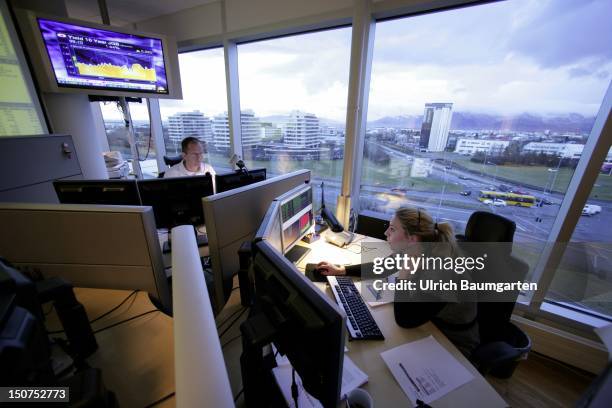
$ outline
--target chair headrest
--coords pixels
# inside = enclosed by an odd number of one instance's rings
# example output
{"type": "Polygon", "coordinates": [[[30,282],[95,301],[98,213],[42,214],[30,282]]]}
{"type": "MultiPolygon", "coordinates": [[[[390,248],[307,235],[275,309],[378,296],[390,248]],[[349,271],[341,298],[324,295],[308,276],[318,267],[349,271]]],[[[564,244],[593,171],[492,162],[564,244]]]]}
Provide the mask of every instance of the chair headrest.
{"type": "Polygon", "coordinates": [[[465,239],[470,242],[512,242],[516,227],[516,223],[502,216],[493,213],[482,211],[475,211],[470,217],[467,223],[465,233],[465,239]]]}
{"type": "Polygon", "coordinates": [[[183,159],[182,155],[174,156],[168,156],[164,155],[163,157],[164,163],[168,166],[172,166],[181,162],[183,159]]]}

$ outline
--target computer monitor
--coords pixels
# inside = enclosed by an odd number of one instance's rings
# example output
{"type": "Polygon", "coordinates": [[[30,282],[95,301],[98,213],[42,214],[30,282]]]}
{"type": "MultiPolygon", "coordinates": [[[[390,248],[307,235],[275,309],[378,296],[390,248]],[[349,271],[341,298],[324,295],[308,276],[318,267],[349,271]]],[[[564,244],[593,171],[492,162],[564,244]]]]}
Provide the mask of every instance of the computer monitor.
{"type": "MultiPolygon", "coordinates": [[[[330,299],[301,273],[297,270],[295,266],[271,245],[267,240],[263,239],[253,243],[254,254],[252,268],[255,285],[255,310],[260,310],[261,316],[253,315],[241,328],[244,342],[248,344],[251,339],[243,337],[249,333],[257,333],[261,330],[272,328],[270,339],[281,355],[286,355],[301,379],[304,389],[321,403],[325,407],[335,407],[339,406],[342,379],[344,350],[344,331],[346,317],[330,299]],[[262,314],[265,319],[262,327],[257,326],[262,323],[262,314]]],[[[252,387],[258,382],[248,374],[253,372],[250,367],[242,365],[246,401],[256,398],[261,387],[252,387]]],[[[248,356],[243,356],[240,361],[249,361],[248,356]]]]}
{"type": "Polygon", "coordinates": [[[202,208],[202,198],[213,194],[212,176],[208,172],[206,175],[200,176],[140,180],[138,184],[142,205],[153,207],[157,228],[165,228],[169,229],[179,225],[189,224],[194,226],[204,224],[204,216],[202,208]]]}
{"type": "Polygon", "coordinates": [[[34,278],[62,277],[77,287],[142,290],[148,292],[153,300],[159,303],[164,311],[171,312],[171,297],[165,272],[152,209],[147,207],[90,205],[0,203],[0,223],[2,230],[0,237],[0,254],[26,274],[34,278]]]}
{"type": "Polygon", "coordinates": [[[252,241],[272,201],[276,198],[295,187],[310,182],[310,170],[299,170],[297,171],[203,198],[202,202],[206,224],[215,291],[214,292],[214,305],[217,313],[221,310],[230,294],[233,276],[239,271],[238,249],[246,241],[252,241]]]}
{"type": "Polygon", "coordinates": [[[273,200],[262,222],[259,229],[255,234],[254,241],[257,241],[265,238],[271,246],[272,245],[278,252],[283,253],[282,236],[280,212],[280,202],[277,200],[273,200]]]}
{"type": "Polygon", "coordinates": [[[65,204],[91,204],[114,205],[140,205],[140,199],[137,187],[136,180],[55,180],[53,184],[60,203],[65,204]]]}
{"type": "Polygon", "coordinates": [[[312,188],[309,184],[295,188],[276,199],[280,204],[279,216],[281,227],[282,251],[291,262],[296,263],[310,251],[306,246],[295,246],[298,241],[308,234],[314,224],[314,219],[312,193],[312,188]]]}
{"type": "Polygon", "coordinates": [[[259,169],[251,170],[247,172],[242,170],[237,170],[233,172],[221,174],[216,174],[215,178],[216,192],[219,193],[251,184],[261,181],[266,180],[266,168],[261,168],[259,169]]]}

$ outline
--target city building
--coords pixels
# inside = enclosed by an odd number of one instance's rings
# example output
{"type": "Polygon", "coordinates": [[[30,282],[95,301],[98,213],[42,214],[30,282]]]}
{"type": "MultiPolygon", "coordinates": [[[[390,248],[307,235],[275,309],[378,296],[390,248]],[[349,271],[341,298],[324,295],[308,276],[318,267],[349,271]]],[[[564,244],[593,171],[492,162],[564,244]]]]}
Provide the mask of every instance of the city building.
{"type": "Polygon", "coordinates": [[[212,141],[212,133],[211,120],[198,110],[190,112],[180,112],[168,117],[168,136],[171,142],[176,144],[180,144],[181,140],[189,136],[193,136],[198,138],[203,141],[210,142],[212,141]]]}
{"type": "Polygon", "coordinates": [[[527,152],[542,153],[556,156],[564,158],[580,158],[584,147],[582,144],[562,143],[550,143],[530,142],[523,147],[522,151],[527,152]]]}
{"type": "Polygon", "coordinates": [[[452,116],[452,103],[426,103],[421,129],[420,144],[421,149],[426,149],[431,152],[444,151],[447,144],[452,116]]]}
{"type": "Polygon", "coordinates": [[[309,149],[316,148],[320,143],[320,132],[319,121],[316,115],[299,111],[292,111],[286,124],[284,140],[284,145],[289,148],[305,148],[309,149]]]}
{"type": "Polygon", "coordinates": [[[230,133],[229,129],[228,116],[227,112],[222,113],[213,117],[213,122],[212,124],[213,132],[214,148],[222,150],[230,148],[230,133]]]}
{"type": "Polygon", "coordinates": [[[509,141],[480,139],[460,138],[457,142],[454,152],[465,155],[473,155],[477,152],[485,152],[489,155],[501,155],[510,143],[509,141]]]}
{"type": "MultiPolygon", "coordinates": [[[[241,121],[242,143],[243,148],[248,147],[248,148],[253,147],[260,143],[262,139],[260,128],[259,119],[255,116],[253,111],[249,110],[241,111],[241,121]]],[[[216,115],[213,119],[213,124],[214,144],[217,149],[230,149],[230,135],[228,117],[227,111],[222,114],[216,115]]]]}

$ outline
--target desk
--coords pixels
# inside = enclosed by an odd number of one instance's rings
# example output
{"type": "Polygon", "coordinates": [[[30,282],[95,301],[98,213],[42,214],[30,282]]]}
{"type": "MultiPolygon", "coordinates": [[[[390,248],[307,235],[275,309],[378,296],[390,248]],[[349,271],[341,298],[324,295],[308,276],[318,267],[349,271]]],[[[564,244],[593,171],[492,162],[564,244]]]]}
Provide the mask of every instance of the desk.
{"type": "MultiPolygon", "coordinates": [[[[174,383],[173,320],[160,312],[147,315],[96,334],[100,349],[87,360],[91,366],[101,368],[106,386],[117,395],[120,405],[142,407],[175,391],[174,383]]],[[[409,401],[380,356],[381,352],[405,343],[431,335],[475,376],[473,380],[433,403],[434,407],[480,406],[493,407],[503,407],[508,406],[503,400],[469,362],[432,323],[428,323],[414,329],[404,329],[395,324],[392,305],[388,304],[371,309],[373,315],[386,338],[385,342],[377,341],[357,341],[348,343],[348,355],[360,369],[369,376],[369,382],[363,386],[374,398],[375,406],[409,406],[409,401]]],[[[240,356],[242,349],[239,333],[239,325],[247,317],[244,312],[223,336],[221,341],[233,395],[237,395],[241,389],[240,356]]],[[[358,246],[377,240],[364,238],[351,247],[354,252],[327,244],[321,239],[310,245],[312,250],[297,266],[303,268],[306,263],[327,260],[339,263],[359,263],[358,246]]],[[[85,306],[90,319],[98,316],[120,303],[131,292],[127,291],[92,289],[75,289],[77,297],[85,306]]],[[[123,307],[106,318],[95,323],[94,329],[106,326],[154,308],[146,293],[138,293],[132,306],[127,302],[123,307]]],[[[225,320],[241,308],[239,294],[236,289],[217,318],[217,322],[229,321],[218,329],[225,332],[233,318],[225,320]]],[[[156,406],[163,407],[174,407],[175,401],[173,397],[156,406]]],[[[51,315],[47,326],[50,331],[59,327],[51,315]]],[[[325,284],[316,284],[329,295],[333,296],[325,284]]],[[[237,402],[237,406],[245,406],[241,397],[237,402]]]]}
{"type": "MultiPolygon", "coordinates": [[[[479,406],[492,407],[504,407],[508,405],[479,373],[476,369],[431,321],[415,329],[406,329],[396,325],[392,304],[381,305],[369,309],[385,337],[385,341],[353,341],[346,344],[349,350],[347,354],[359,368],[369,376],[369,382],[362,387],[373,396],[375,406],[406,406],[410,404],[408,398],[394,378],[380,355],[381,352],[431,335],[475,376],[473,380],[430,404],[435,407],[479,406]]],[[[356,235],[357,242],[346,249],[339,248],[325,242],[322,238],[310,245],[311,251],[297,265],[298,269],[304,270],[306,263],[316,263],[324,260],[339,264],[360,264],[360,246],[367,246],[367,242],[382,242],[377,239],[356,235]]],[[[315,284],[333,298],[331,290],[327,284],[317,283],[315,284]]],[[[356,281],[356,285],[359,290],[360,284],[356,281]]],[[[389,254],[379,254],[384,257],[389,254]]]]}

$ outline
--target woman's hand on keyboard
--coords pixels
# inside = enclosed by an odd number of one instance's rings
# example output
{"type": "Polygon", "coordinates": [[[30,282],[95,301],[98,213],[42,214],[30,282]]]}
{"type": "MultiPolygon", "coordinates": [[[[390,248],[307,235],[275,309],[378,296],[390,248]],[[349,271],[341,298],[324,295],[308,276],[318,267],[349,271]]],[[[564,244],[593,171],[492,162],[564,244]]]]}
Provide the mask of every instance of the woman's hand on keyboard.
{"type": "Polygon", "coordinates": [[[317,264],[317,270],[323,275],[346,275],[346,271],[345,267],[340,265],[335,265],[324,261],[317,264]]]}

